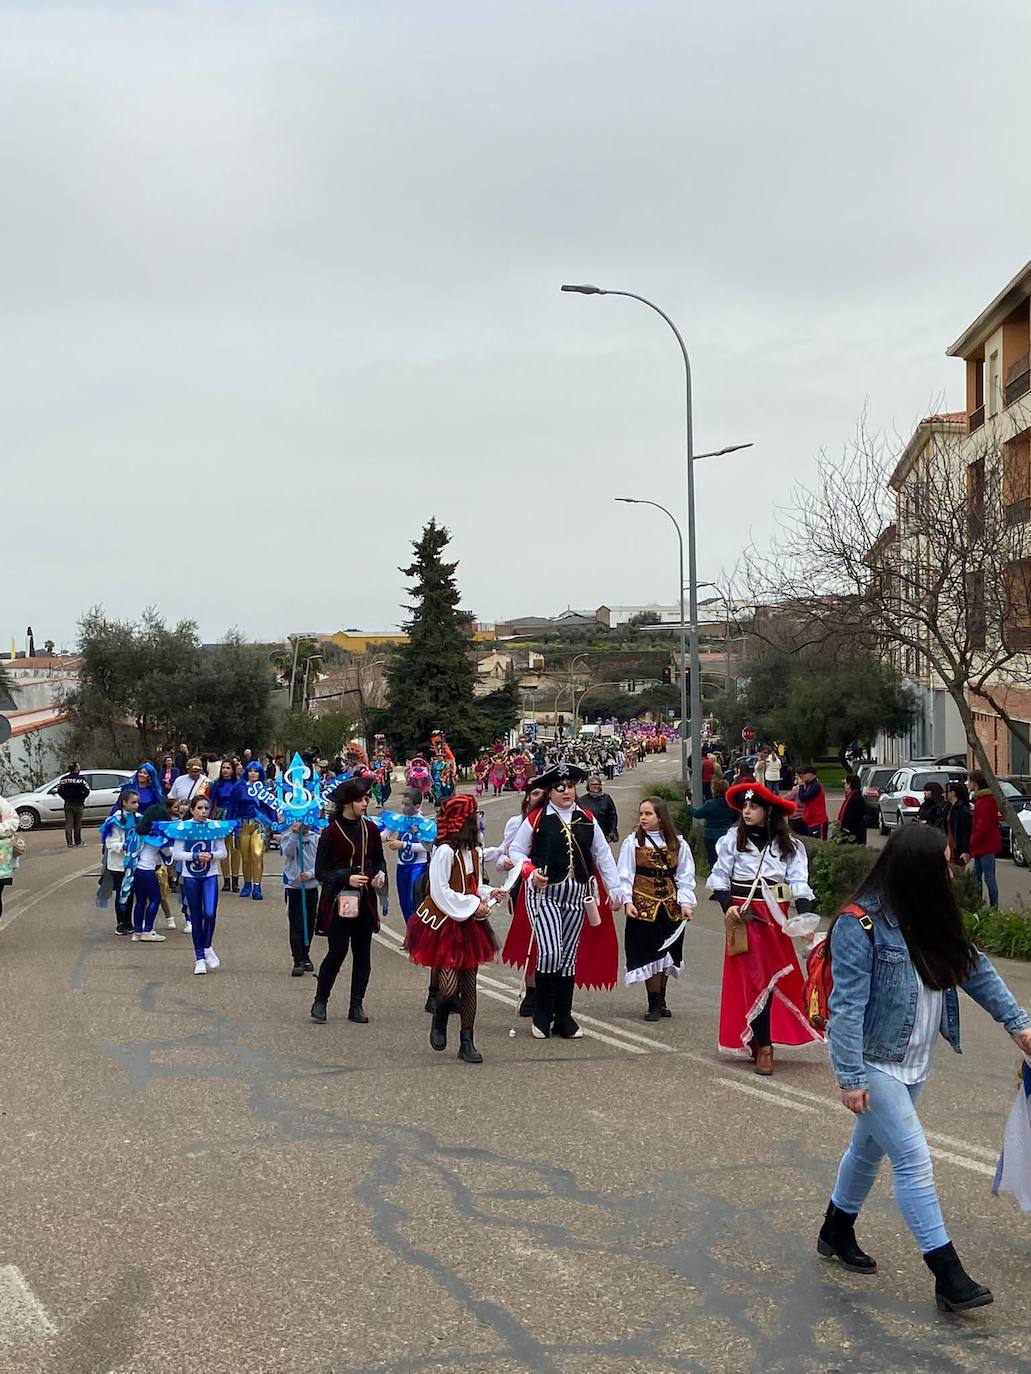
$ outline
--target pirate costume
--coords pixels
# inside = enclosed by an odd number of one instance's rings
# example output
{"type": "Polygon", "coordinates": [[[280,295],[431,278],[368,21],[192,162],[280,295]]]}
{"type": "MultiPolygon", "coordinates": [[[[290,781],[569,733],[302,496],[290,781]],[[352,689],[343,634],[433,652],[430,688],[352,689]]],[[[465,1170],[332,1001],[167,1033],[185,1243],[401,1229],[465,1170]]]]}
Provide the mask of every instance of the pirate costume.
{"type": "MultiPolygon", "coordinates": [[[[582,1038],[582,1032],[571,1014],[575,972],[588,901],[593,897],[593,882],[596,876],[621,903],[621,883],[608,844],[593,816],[577,804],[574,791],[568,807],[549,800],[523,820],[510,846],[510,856],[522,875],[527,914],[537,950],[536,1003],[532,1025],[534,1038],[549,1038],[553,1029],[564,1039],[582,1038]],[[547,886],[538,889],[532,878],[542,874],[547,880],[547,886]]],[[[586,773],[576,765],[561,763],[531,782],[549,793],[562,781],[574,785],[585,780],[586,773]]]]}
{"type": "MultiPolygon", "coordinates": [[[[623,888],[638,915],[627,913],[624,934],[626,968],[624,979],[626,987],[658,976],[679,978],[682,969],[685,922],[681,908],[695,908],[695,866],[689,845],[681,835],[676,846],[668,845],[661,830],[646,831],[638,827],[623,841],[617,865],[623,888]]],[[[660,990],[648,992],[648,1019],[656,1021],[671,1014],[665,1007],[664,983],[660,990]]]]}
{"type": "MultiPolygon", "coordinates": [[[[803,922],[785,920],[791,899],[800,915],[811,913],[814,894],[808,882],[808,856],[800,840],[790,836],[790,853],[785,857],[767,819],[761,826],[744,826],[743,818],[718,841],[716,862],[705,884],[724,912],[738,906],[744,925],[730,933],[724,957],[718,1047],[724,1055],[755,1058],[757,1072],[765,1076],[772,1073],[773,1045],[803,1046],[824,1039],[809,1023],[803,1009],[804,979],[792,937],[808,933],[798,926],[816,926],[815,916],[803,922]]],[[[739,813],[748,801],[765,808],[767,818],[774,811],[791,814],[794,804],[756,782],[743,782],[727,790],[726,802],[739,813]]]]}
{"type": "Polygon", "coordinates": [[[476,812],[476,800],[468,794],[459,794],[445,801],[438,816],[436,842],[429,865],[428,890],[408,925],[405,943],[412,963],[432,969],[437,995],[430,1031],[430,1047],[440,1052],[446,1048],[447,1019],[456,997],[460,996],[461,1028],[459,1058],[471,1064],[483,1061],[472,1040],[477,1004],[477,968],[494,959],[498,946],[488,920],[476,913],[493,891],[483,880],[484,858],[482,847],[456,847],[452,842],[476,812]]]}

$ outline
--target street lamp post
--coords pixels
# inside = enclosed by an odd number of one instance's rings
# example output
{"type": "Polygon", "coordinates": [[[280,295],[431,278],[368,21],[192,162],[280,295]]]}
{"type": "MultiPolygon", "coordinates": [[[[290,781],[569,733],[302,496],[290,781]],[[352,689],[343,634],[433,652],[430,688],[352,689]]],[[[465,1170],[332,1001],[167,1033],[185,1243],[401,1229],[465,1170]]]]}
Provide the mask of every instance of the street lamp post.
{"type": "MultiPolygon", "coordinates": [[[[652,501],[636,498],[613,498],[622,503],[647,505],[659,509],[670,519],[677,533],[679,568],[678,585],[680,589],[679,600],[680,616],[679,639],[680,662],[679,667],[681,712],[680,743],[682,784],[686,787],[690,778],[693,797],[701,796],[700,769],[700,752],[698,756],[698,790],[695,791],[694,767],[695,741],[700,738],[700,715],[691,718],[692,748],[692,765],[689,769],[687,743],[688,705],[686,628],[684,598],[684,548],[682,531],[678,521],[666,507],[652,501]]],[[[695,696],[695,670],[692,666],[691,701],[695,696]]],[[[692,643],[696,647],[697,637],[695,627],[692,643]]]]}
{"type": "MultiPolygon", "coordinates": [[[[692,391],[690,358],[683,337],[673,320],[654,302],[636,293],[605,289],[585,284],[562,284],[561,291],[589,295],[615,295],[635,300],[651,309],[662,318],[676,337],[683,359],[685,371],[687,488],[688,567],[690,617],[692,625],[690,641],[691,675],[690,700],[690,717],[692,724],[691,768],[690,773],[692,793],[695,798],[701,797],[701,692],[699,646],[697,627],[697,578],[694,469],[692,391]]],[[[697,457],[720,456],[751,445],[746,444],[729,446],[710,454],[697,455],[697,457]]]]}

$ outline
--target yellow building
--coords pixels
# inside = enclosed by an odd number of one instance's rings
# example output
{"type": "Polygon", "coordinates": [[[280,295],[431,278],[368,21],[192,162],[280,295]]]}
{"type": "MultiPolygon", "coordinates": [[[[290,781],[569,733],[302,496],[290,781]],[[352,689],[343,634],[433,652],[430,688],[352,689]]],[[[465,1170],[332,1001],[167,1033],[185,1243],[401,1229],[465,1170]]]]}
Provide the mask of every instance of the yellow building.
{"type": "MultiPolygon", "coordinates": [[[[338,632],[326,638],[346,652],[361,655],[372,649],[386,648],[408,644],[408,636],[400,631],[378,633],[348,630],[338,632]]],[[[494,627],[484,628],[476,627],[473,631],[471,637],[473,641],[479,643],[493,641],[496,637],[494,627]]]]}

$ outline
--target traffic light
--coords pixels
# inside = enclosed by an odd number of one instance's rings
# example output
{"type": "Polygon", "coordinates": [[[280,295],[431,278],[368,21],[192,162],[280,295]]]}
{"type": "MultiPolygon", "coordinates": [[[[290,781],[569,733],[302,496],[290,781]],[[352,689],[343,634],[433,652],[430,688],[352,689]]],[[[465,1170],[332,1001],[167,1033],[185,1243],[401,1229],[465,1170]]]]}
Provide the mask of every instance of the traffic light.
{"type": "Polygon", "coordinates": [[[672,671],[670,666],[666,665],[663,669],[662,679],[665,686],[671,684],[672,671]]]}

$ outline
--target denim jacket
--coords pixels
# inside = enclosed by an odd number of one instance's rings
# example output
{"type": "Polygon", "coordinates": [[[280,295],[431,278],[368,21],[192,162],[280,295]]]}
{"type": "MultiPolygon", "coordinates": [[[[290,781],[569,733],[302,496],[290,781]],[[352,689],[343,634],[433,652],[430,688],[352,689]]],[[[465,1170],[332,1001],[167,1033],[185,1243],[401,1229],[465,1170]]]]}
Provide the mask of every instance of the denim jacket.
{"type": "MultiPolygon", "coordinates": [[[[903,1062],[914,1026],[918,997],[918,977],[896,917],[870,895],[861,904],[873,920],[872,939],[855,916],[845,915],[835,922],[831,936],[831,967],[833,984],[829,1005],[828,1043],[833,1068],[842,1091],[867,1088],[866,1062],[903,1062]]],[[[978,950],[978,963],[961,988],[1011,1034],[1031,1026],[1031,1018],[1019,1005],[985,955],[978,950]]],[[[956,1052],[960,1054],[959,1002],[955,986],[944,991],[940,1032],[956,1052]]]]}

